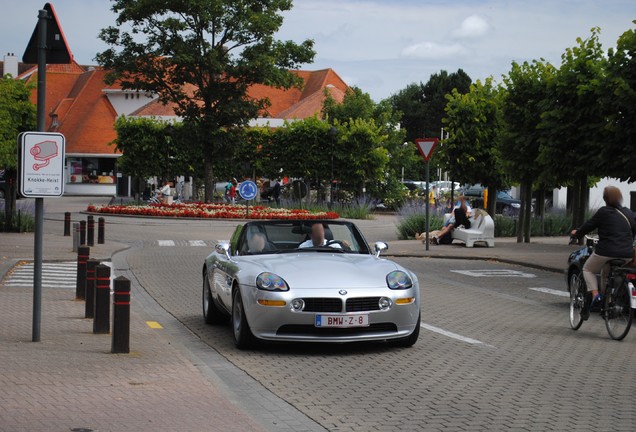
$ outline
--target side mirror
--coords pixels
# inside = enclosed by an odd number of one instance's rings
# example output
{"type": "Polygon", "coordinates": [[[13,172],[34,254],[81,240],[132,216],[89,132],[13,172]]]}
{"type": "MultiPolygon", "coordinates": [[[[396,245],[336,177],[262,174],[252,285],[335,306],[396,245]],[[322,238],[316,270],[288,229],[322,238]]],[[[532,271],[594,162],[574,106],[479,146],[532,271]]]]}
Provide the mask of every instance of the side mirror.
{"type": "Polygon", "coordinates": [[[385,250],[388,250],[389,247],[387,243],[379,241],[377,243],[376,241],[374,245],[375,255],[377,257],[379,257],[380,253],[385,250]]]}
{"type": "Polygon", "coordinates": [[[230,243],[228,242],[219,242],[215,247],[215,251],[220,254],[225,255],[228,260],[231,260],[230,253],[230,243]]]}

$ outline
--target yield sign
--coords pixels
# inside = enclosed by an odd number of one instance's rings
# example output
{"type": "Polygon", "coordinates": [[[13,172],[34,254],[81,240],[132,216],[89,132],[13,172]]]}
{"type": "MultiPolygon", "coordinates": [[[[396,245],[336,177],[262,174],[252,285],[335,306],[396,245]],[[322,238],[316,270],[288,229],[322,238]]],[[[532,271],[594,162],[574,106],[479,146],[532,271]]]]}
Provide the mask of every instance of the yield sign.
{"type": "Polygon", "coordinates": [[[418,149],[425,160],[425,162],[429,160],[438,142],[438,138],[423,138],[421,139],[416,139],[415,142],[418,149]]]}

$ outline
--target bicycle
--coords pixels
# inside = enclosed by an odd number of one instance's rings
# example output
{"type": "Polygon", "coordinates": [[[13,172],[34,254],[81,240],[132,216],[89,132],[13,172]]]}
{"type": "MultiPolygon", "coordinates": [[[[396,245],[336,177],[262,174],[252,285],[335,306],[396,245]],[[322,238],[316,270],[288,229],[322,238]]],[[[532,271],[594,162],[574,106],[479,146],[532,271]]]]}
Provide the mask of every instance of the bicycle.
{"type": "MultiPolygon", "coordinates": [[[[632,308],[636,308],[636,289],[634,285],[636,281],[636,269],[624,267],[629,259],[615,259],[608,262],[609,268],[606,279],[605,291],[602,295],[602,300],[600,312],[604,320],[609,335],[612,339],[620,341],[627,335],[631,327],[633,316],[632,308]]],[[[576,331],[581,327],[583,320],[583,309],[585,305],[587,289],[582,273],[573,273],[570,277],[569,289],[570,293],[569,318],[571,328],[576,331]]],[[[588,248],[592,249],[595,243],[595,239],[586,236],[588,248]]]]}

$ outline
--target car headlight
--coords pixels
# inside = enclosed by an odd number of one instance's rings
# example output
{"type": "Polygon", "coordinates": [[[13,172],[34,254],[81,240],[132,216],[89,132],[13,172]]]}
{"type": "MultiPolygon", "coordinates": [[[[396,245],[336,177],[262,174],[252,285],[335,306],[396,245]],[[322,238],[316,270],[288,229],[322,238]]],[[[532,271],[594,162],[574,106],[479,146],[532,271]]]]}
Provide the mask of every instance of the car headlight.
{"type": "Polygon", "coordinates": [[[514,208],[520,208],[521,206],[521,204],[519,203],[511,203],[511,206],[514,208]]]}
{"type": "Polygon", "coordinates": [[[256,286],[260,289],[268,291],[288,291],[289,288],[286,282],[279,276],[273,273],[267,272],[263,272],[257,276],[256,281],[256,286]]]}
{"type": "Polygon", "coordinates": [[[397,270],[398,271],[393,271],[387,275],[386,280],[387,280],[387,284],[390,289],[407,289],[412,287],[413,285],[412,279],[410,278],[408,274],[403,271],[397,270]]]}

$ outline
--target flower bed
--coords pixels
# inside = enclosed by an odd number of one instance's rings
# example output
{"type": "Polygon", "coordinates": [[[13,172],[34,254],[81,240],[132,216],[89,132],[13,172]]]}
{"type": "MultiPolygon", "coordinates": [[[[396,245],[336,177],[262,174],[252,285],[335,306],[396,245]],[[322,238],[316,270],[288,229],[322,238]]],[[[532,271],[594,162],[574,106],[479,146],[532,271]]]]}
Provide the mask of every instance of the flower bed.
{"type": "MultiPolygon", "coordinates": [[[[86,211],[96,213],[147,216],[173,217],[207,218],[246,219],[246,206],[214,203],[209,204],[201,203],[186,203],[184,204],[165,204],[131,205],[112,205],[108,206],[94,205],[89,205],[86,211]]],[[[248,219],[284,219],[288,220],[335,219],[339,218],[339,214],[334,212],[312,212],[301,209],[291,209],[273,208],[262,206],[249,206],[248,219]]]]}

